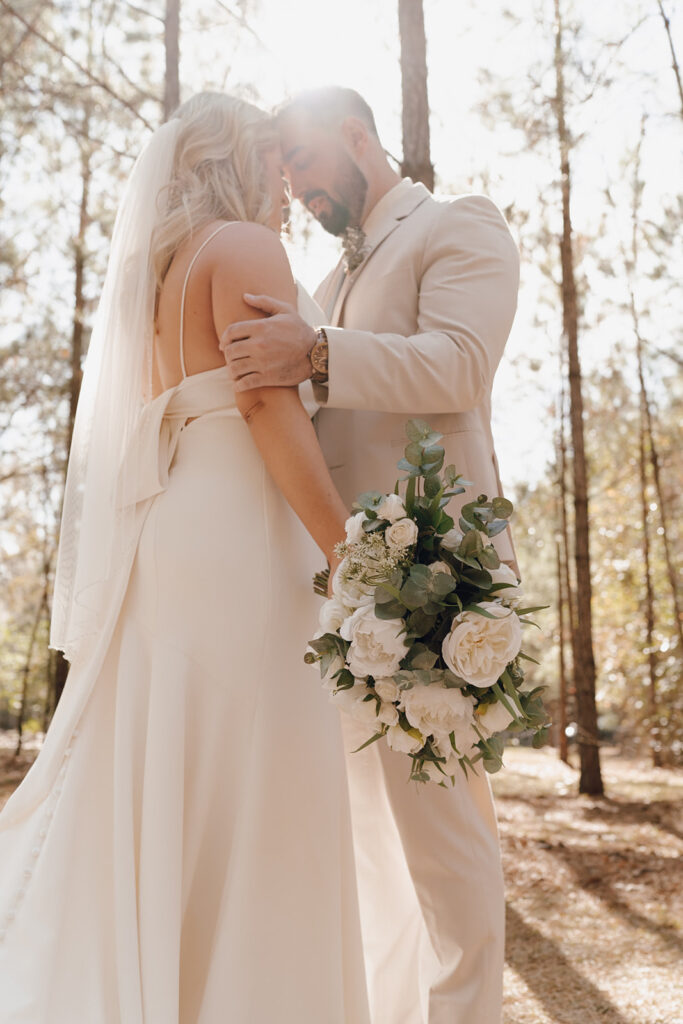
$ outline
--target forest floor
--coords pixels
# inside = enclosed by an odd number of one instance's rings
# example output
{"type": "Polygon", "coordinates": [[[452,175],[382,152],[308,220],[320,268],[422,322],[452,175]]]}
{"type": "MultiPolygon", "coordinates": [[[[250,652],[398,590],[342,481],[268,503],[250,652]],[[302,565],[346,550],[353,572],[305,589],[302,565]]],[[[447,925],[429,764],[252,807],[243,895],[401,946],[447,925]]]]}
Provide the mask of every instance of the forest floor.
{"type": "Polygon", "coordinates": [[[652,768],[646,760],[621,758],[611,749],[601,751],[605,798],[577,796],[578,772],[559,761],[555,750],[507,749],[505,770],[491,779],[496,794],[507,892],[507,942],[505,984],[505,1024],[681,1024],[683,1019],[683,772],[652,768]]]}
{"type": "MultiPolygon", "coordinates": [[[[492,780],[496,794],[507,889],[507,947],[505,981],[505,1024],[681,1024],[683,1020],[683,771],[652,768],[644,759],[625,759],[609,748],[602,751],[605,798],[577,796],[577,771],[559,761],[555,751],[510,747],[506,753],[506,768],[492,780]]],[[[31,765],[36,749],[28,749],[15,761],[11,734],[0,734],[0,807],[31,765]]]]}

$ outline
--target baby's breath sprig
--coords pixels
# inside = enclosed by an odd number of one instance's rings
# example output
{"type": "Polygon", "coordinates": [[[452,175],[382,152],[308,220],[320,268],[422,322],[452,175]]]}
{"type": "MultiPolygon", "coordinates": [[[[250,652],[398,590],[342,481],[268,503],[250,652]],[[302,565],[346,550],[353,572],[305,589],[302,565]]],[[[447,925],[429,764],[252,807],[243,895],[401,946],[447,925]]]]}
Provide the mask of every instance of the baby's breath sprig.
{"type": "Polygon", "coordinates": [[[356,583],[371,586],[376,586],[390,579],[394,571],[411,563],[410,550],[402,548],[391,548],[378,531],[365,535],[360,542],[343,541],[336,546],[335,551],[345,561],[341,569],[342,579],[356,583]]]}

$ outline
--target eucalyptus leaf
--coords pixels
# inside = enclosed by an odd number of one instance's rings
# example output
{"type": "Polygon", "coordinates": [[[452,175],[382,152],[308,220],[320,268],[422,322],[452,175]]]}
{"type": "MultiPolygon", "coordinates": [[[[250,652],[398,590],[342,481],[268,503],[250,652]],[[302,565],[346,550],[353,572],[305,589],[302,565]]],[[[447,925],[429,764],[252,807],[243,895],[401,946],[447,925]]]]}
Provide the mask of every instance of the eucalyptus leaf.
{"type": "Polygon", "coordinates": [[[425,494],[428,498],[433,499],[436,497],[441,495],[442,489],[441,481],[439,480],[438,476],[429,476],[425,481],[425,494]]]}
{"type": "Polygon", "coordinates": [[[422,466],[423,454],[423,450],[419,444],[415,443],[409,443],[405,449],[405,459],[411,464],[418,467],[422,466]]]}
{"type": "Polygon", "coordinates": [[[513,514],[514,508],[513,504],[508,499],[501,497],[494,497],[491,502],[492,508],[496,518],[507,519],[513,514]]]}
{"type": "Polygon", "coordinates": [[[417,442],[429,436],[432,432],[430,424],[423,420],[418,418],[410,419],[406,424],[405,429],[406,436],[413,442],[417,442]]]}

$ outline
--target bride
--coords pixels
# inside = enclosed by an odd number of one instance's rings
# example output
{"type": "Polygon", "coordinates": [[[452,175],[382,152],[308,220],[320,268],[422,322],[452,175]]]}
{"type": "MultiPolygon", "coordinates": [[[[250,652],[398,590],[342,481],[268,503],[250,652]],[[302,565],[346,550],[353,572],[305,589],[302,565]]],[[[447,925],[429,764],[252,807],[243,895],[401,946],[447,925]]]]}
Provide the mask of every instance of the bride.
{"type": "MultiPolygon", "coordinates": [[[[278,234],[286,197],[276,136],[266,114],[237,99],[207,92],[194,97],[152,137],[133,169],[118,216],[83,382],[70,456],[50,643],[66,651],[71,671],[39,757],[0,815],[0,1023],[7,1024],[363,1024],[368,1020],[339,721],[301,660],[318,612],[310,581],[324,554],[331,562],[347,513],[331,482],[309,418],[316,408],[304,386],[235,392],[217,341],[227,325],[257,313],[242,302],[243,292],[266,293],[296,303],[297,291],[278,234]]],[[[301,292],[298,310],[313,321],[316,306],[301,292]]]]}

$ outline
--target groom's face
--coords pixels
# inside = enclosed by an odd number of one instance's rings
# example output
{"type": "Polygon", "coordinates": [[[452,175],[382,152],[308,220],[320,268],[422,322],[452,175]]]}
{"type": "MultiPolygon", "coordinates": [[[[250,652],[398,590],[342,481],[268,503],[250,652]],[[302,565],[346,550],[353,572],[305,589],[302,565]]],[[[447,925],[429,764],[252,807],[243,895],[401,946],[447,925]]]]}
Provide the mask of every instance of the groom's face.
{"type": "Polygon", "coordinates": [[[289,183],[293,197],[299,199],[327,231],[335,235],[341,235],[347,227],[360,225],[368,187],[367,179],[347,150],[341,134],[317,126],[302,113],[285,118],[280,127],[284,171],[289,183]]]}

